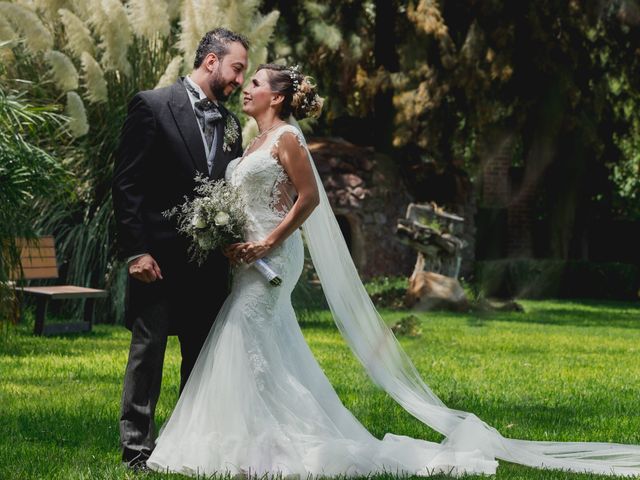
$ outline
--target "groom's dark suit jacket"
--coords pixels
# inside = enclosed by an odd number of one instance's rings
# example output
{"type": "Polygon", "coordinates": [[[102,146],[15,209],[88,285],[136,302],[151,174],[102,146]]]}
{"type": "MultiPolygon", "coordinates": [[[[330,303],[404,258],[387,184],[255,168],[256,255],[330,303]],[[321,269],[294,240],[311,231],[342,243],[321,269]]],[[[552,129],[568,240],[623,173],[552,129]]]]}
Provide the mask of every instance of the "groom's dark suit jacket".
{"type": "MultiPolygon", "coordinates": [[[[123,128],[115,166],[112,192],[120,254],[123,259],[143,253],[150,253],[159,264],[164,280],[146,284],[129,277],[126,304],[126,323],[129,328],[139,309],[159,300],[169,300],[172,328],[174,332],[205,316],[215,315],[228,290],[228,261],[219,251],[213,252],[203,266],[188,261],[188,239],[177,233],[176,221],[165,219],[162,212],[184,202],[184,197],[193,197],[196,173],[209,176],[204,146],[199,125],[181,79],[169,87],[137,93],[131,101],[123,128]]],[[[235,121],[239,132],[240,124],[233,114],[220,105],[220,111],[223,117],[217,124],[217,147],[210,177],[216,179],[222,178],[229,161],[242,155],[241,136],[227,150],[223,149],[225,124],[235,121]]]]}

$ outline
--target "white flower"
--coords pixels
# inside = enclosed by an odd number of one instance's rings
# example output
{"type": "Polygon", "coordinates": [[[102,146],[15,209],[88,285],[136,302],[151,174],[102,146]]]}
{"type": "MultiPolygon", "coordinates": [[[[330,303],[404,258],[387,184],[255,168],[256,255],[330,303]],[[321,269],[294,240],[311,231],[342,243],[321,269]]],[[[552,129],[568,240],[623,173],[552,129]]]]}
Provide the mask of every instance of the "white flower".
{"type": "Polygon", "coordinates": [[[226,120],[224,131],[224,136],[223,151],[230,152],[232,148],[232,146],[237,140],[240,134],[238,125],[231,115],[229,115],[226,120]]]}
{"type": "Polygon", "coordinates": [[[228,224],[230,219],[230,215],[223,211],[219,211],[214,218],[214,223],[218,226],[224,226],[228,224]]]}
{"type": "Polygon", "coordinates": [[[201,229],[206,228],[207,224],[204,218],[196,213],[192,219],[192,225],[196,228],[201,229]]]}

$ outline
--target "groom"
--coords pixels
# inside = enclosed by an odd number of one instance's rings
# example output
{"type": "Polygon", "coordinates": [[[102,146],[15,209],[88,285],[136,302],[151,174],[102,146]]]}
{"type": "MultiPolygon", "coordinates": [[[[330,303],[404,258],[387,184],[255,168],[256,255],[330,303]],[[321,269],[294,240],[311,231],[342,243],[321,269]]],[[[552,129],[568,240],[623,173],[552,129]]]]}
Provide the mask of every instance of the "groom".
{"type": "Polygon", "coordinates": [[[227,163],[243,154],[239,120],[220,104],[243,82],[247,63],[248,42],[243,36],[219,27],[205,34],[198,46],[192,73],[168,87],[136,94],[131,101],[123,128],[115,166],[112,190],[119,245],[122,257],[128,262],[128,280],[125,313],[126,324],[132,333],[121,404],[120,435],[124,462],[131,468],[144,470],[146,460],[153,449],[155,436],[154,414],[160,391],[164,356],[168,335],[177,333],[182,355],[180,391],[182,390],[215,318],[228,292],[228,260],[218,251],[213,252],[202,266],[188,260],[188,241],[178,234],[175,222],[166,219],[162,212],[184,202],[184,196],[192,197],[195,185],[194,177],[199,173],[213,179],[223,178],[227,163]]]}

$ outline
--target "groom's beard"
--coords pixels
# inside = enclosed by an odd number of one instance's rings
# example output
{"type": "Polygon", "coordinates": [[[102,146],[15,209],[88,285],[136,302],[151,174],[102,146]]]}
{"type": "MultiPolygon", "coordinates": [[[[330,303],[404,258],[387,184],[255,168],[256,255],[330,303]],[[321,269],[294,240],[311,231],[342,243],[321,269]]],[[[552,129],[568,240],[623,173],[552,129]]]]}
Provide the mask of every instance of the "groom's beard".
{"type": "Polygon", "coordinates": [[[219,68],[215,73],[213,78],[210,83],[211,90],[217,101],[226,101],[229,97],[235,90],[235,87],[229,94],[225,93],[225,89],[233,82],[225,82],[220,73],[219,68]]]}

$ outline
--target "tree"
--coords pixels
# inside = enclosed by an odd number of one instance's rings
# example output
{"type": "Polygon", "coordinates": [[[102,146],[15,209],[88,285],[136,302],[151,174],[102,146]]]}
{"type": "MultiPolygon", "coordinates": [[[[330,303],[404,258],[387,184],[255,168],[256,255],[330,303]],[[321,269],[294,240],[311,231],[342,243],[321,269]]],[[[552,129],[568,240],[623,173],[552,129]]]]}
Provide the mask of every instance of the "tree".
{"type": "Polygon", "coordinates": [[[638,143],[638,89],[640,58],[635,52],[640,42],[637,20],[639,8],[634,1],[602,2],[579,1],[557,2],[549,0],[520,2],[494,0],[489,2],[421,0],[408,6],[401,30],[409,32],[400,46],[400,74],[392,76],[395,92],[394,102],[398,111],[394,144],[410,153],[409,165],[427,157],[444,166],[463,157],[469,172],[479,175],[484,164],[497,148],[505,148],[515,164],[523,165],[524,174],[517,201],[548,200],[533,206],[545,221],[551,240],[543,254],[565,258],[569,255],[570,245],[587,230],[589,222],[614,213],[632,215],[637,211],[637,179],[638,156],[633,146],[638,143]]]}

